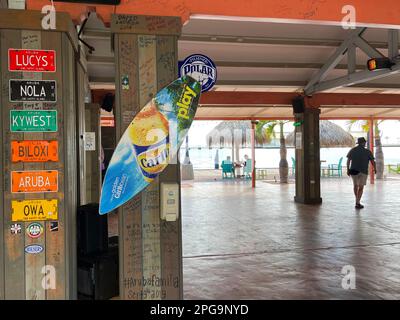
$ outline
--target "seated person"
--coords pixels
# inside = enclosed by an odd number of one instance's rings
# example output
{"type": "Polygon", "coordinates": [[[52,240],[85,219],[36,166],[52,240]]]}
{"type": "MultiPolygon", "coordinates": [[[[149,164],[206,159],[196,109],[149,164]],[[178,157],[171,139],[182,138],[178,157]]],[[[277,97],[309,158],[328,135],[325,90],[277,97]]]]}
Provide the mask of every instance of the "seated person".
{"type": "Polygon", "coordinates": [[[232,164],[231,157],[229,156],[227,156],[226,160],[223,161],[223,163],[230,164],[232,164]]]}

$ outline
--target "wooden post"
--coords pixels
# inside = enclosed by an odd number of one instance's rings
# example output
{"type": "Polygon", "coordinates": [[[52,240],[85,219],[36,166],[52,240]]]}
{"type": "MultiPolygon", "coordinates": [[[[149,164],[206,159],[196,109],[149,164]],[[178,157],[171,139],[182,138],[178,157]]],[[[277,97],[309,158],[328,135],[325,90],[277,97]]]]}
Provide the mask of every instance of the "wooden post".
{"type": "Polygon", "coordinates": [[[301,123],[295,130],[295,145],[296,167],[295,171],[296,185],[296,190],[295,201],[298,202],[308,204],[318,204],[322,202],[320,195],[320,154],[319,131],[319,118],[320,110],[312,108],[305,108],[304,113],[296,113],[295,116],[296,121],[301,123]]]}
{"type": "Polygon", "coordinates": [[[102,182],[101,161],[101,147],[102,149],[101,140],[100,113],[100,106],[97,104],[85,104],[85,131],[87,134],[86,140],[90,137],[94,137],[94,145],[87,144],[85,152],[85,174],[86,196],[86,203],[99,203],[102,182]]]}
{"type": "Polygon", "coordinates": [[[0,196],[0,299],[76,299],[76,245],[75,216],[77,200],[77,179],[76,94],[75,70],[77,46],[77,35],[69,15],[57,12],[57,30],[47,31],[43,30],[41,25],[42,13],[37,11],[13,10],[0,10],[0,75],[1,87],[0,91],[1,111],[0,142],[1,149],[0,174],[1,183],[0,196]],[[53,50],[55,58],[55,68],[46,73],[38,68],[34,70],[21,70],[18,66],[11,69],[8,57],[10,49],[41,50],[53,50]],[[21,141],[28,144],[30,140],[53,141],[58,145],[58,161],[43,161],[33,160],[23,151],[24,157],[20,162],[13,158],[12,145],[21,141]],[[29,175],[33,170],[58,172],[54,190],[23,190],[17,193],[12,188],[13,171],[19,171],[29,175]],[[17,86],[21,85],[21,81],[34,81],[40,86],[46,81],[56,81],[51,90],[56,92],[57,100],[47,98],[41,102],[29,95],[20,100],[10,97],[10,79],[17,86]],[[40,113],[50,111],[57,128],[46,126],[43,131],[33,127],[28,130],[27,124],[12,121],[11,110],[19,112],[40,113]],[[42,205],[51,203],[54,207],[49,207],[52,214],[39,214],[42,205]],[[41,231],[35,236],[28,232],[33,221],[41,231]],[[17,213],[22,213],[22,218],[17,218],[17,213]],[[37,216],[30,208],[36,208],[37,216]],[[30,213],[23,212],[27,207],[30,213]],[[54,217],[57,209],[58,218],[54,217]],[[27,215],[33,219],[28,221],[27,215]]]}
{"type": "Polygon", "coordinates": [[[76,117],[78,141],[77,165],[79,178],[77,188],[78,186],[78,201],[79,205],[85,205],[91,201],[88,199],[87,190],[90,186],[86,178],[87,176],[85,141],[85,131],[86,133],[85,124],[86,126],[85,95],[89,89],[88,86],[87,63],[84,50],[80,43],[79,48],[79,61],[76,65],[76,98],[77,108],[76,117]]]}
{"type": "MultiPolygon", "coordinates": [[[[374,153],[374,119],[371,117],[369,121],[369,148],[373,155],[374,153]]],[[[370,173],[370,184],[374,184],[375,182],[375,176],[373,168],[371,164],[369,167],[370,173]]]]}
{"type": "MultiPolygon", "coordinates": [[[[171,182],[180,183],[179,164],[170,164],[160,176],[147,188],[140,194],[119,209],[120,291],[120,298],[132,300],[163,299],[179,299],[183,298],[182,283],[181,213],[177,222],[170,222],[160,221],[160,189],[159,184],[163,182],[171,182]],[[141,281],[144,279],[154,279],[154,281],[141,281]]],[[[177,39],[181,31],[181,25],[180,18],[170,17],[138,16],[130,15],[113,15],[111,29],[116,60],[116,91],[115,117],[117,142],[134,117],[157,92],[177,77],[177,39]]]]}
{"type": "Polygon", "coordinates": [[[251,145],[252,163],[252,188],[255,188],[256,186],[256,178],[255,159],[255,129],[256,123],[255,121],[251,121],[251,145]]]}

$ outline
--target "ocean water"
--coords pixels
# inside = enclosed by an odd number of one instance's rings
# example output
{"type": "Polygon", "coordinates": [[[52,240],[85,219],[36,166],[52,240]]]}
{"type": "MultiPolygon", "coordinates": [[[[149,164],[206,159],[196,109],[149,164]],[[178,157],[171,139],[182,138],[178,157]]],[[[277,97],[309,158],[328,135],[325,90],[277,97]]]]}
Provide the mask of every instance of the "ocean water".
{"type": "MultiPolygon", "coordinates": [[[[190,148],[189,153],[190,159],[195,169],[214,169],[215,157],[218,149],[219,160],[218,161],[219,165],[228,156],[232,155],[231,149],[227,148],[220,149],[196,148],[190,148]]],[[[262,149],[256,149],[255,153],[256,157],[256,168],[278,168],[280,159],[279,148],[264,148],[262,149]]],[[[322,164],[322,166],[326,166],[329,164],[337,164],[342,156],[345,160],[348,152],[351,148],[321,148],[320,160],[326,160],[322,164]]],[[[383,151],[385,160],[385,164],[400,164],[400,147],[383,147],[383,151]]],[[[292,165],[291,157],[294,158],[295,150],[294,148],[287,148],[287,158],[290,168],[292,165]]],[[[251,149],[241,149],[239,153],[240,159],[243,160],[246,153],[251,159],[251,149]]],[[[186,151],[185,147],[183,146],[180,151],[181,162],[184,159],[186,151]]]]}

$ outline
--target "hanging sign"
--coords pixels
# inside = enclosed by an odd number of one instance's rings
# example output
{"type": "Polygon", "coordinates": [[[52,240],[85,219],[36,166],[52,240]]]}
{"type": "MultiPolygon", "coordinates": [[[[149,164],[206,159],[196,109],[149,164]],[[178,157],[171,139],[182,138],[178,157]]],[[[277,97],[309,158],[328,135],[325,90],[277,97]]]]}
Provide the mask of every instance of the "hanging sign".
{"type": "Polygon", "coordinates": [[[57,110],[10,110],[10,128],[11,132],[57,132],[57,110]]]}
{"type": "Polygon", "coordinates": [[[95,132],[85,132],[84,138],[85,136],[84,143],[84,150],[87,151],[95,151],[96,149],[96,145],[95,132]]]}
{"type": "Polygon", "coordinates": [[[22,193],[45,192],[58,192],[58,170],[51,170],[49,171],[11,171],[11,193],[22,193]]]}
{"type": "Polygon", "coordinates": [[[295,148],[298,149],[302,149],[302,132],[296,132],[295,137],[295,148]]]}
{"type": "Polygon", "coordinates": [[[17,49],[8,49],[9,71],[18,71],[41,72],[56,72],[56,59],[54,50],[39,50],[17,49]]]}
{"type": "Polygon", "coordinates": [[[51,220],[58,220],[58,200],[56,199],[46,200],[48,199],[41,199],[39,200],[12,200],[11,206],[12,208],[12,222],[40,221],[51,220]]]}
{"type": "Polygon", "coordinates": [[[53,161],[55,162],[59,160],[58,155],[58,141],[32,140],[27,140],[23,141],[11,141],[11,156],[12,162],[46,162],[53,161]]]}
{"type": "Polygon", "coordinates": [[[56,81],[52,80],[10,80],[9,83],[10,92],[9,93],[9,98],[10,102],[56,102],[56,81]]]}
{"type": "Polygon", "coordinates": [[[201,92],[205,92],[210,90],[215,84],[217,80],[217,68],[213,61],[208,57],[204,55],[200,54],[194,54],[187,57],[184,61],[180,61],[178,65],[179,72],[179,76],[181,77],[186,75],[191,77],[196,80],[201,84],[202,88],[201,92]]]}

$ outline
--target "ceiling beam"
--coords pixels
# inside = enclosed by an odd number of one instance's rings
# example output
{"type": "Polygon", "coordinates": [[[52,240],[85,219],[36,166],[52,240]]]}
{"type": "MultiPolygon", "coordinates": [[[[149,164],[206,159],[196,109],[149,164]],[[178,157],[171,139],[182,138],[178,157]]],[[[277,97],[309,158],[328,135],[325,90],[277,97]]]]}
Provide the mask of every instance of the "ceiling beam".
{"type": "MultiPolygon", "coordinates": [[[[217,80],[216,86],[246,87],[265,87],[269,88],[278,87],[286,87],[296,89],[302,89],[306,85],[306,81],[275,81],[253,80],[217,80]]],[[[400,83],[364,83],[351,86],[353,87],[360,88],[383,89],[400,89],[400,83]]],[[[97,86],[102,85],[107,85],[107,88],[113,87],[115,88],[115,77],[95,77],[91,76],[89,79],[90,86],[95,85],[97,86]]]]}
{"type": "MultiPolygon", "coordinates": [[[[317,47],[338,47],[342,44],[343,40],[339,39],[323,39],[319,38],[315,39],[299,38],[285,38],[263,37],[241,37],[237,36],[215,35],[202,35],[184,34],[179,38],[178,42],[203,42],[219,44],[236,44],[241,45],[246,44],[250,45],[254,44],[263,45],[271,45],[294,46],[317,47]]],[[[388,42],[372,41],[368,43],[375,48],[380,49],[388,49],[388,42]]]]}
{"type": "MultiPolygon", "coordinates": [[[[297,63],[287,62],[289,63],[283,62],[258,62],[242,61],[244,62],[238,61],[214,61],[217,67],[245,68],[283,68],[306,69],[319,69],[323,67],[324,63],[297,63]]],[[[340,69],[347,70],[347,65],[345,64],[338,64],[335,69],[340,69]]],[[[354,67],[359,70],[365,70],[367,66],[363,65],[355,65],[354,67]]]]}
{"type": "Polygon", "coordinates": [[[87,55],[87,63],[90,64],[94,64],[109,65],[113,65],[115,64],[115,60],[113,56],[103,56],[87,55]]]}
{"type": "Polygon", "coordinates": [[[304,81],[286,81],[266,80],[217,80],[216,85],[219,86],[236,86],[234,87],[241,86],[252,86],[273,87],[299,87],[303,88],[303,86],[307,83],[304,81]]]}
{"type": "MultiPolygon", "coordinates": [[[[222,105],[222,106],[237,105],[243,106],[247,105],[278,106],[291,106],[293,98],[299,95],[296,93],[274,92],[264,92],[224,91],[213,91],[209,92],[203,93],[200,99],[200,105],[222,105]]],[[[388,106],[400,107],[400,94],[363,94],[341,93],[319,93],[309,97],[305,97],[310,106],[327,106],[331,107],[338,106],[383,107],[388,106]]]]}
{"type": "MultiPolygon", "coordinates": [[[[235,68],[271,68],[306,69],[319,69],[324,65],[321,63],[299,63],[271,62],[262,62],[240,61],[214,61],[214,62],[218,68],[224,67],[235,68]]],[[[115,62],[114,56],[104,56],[88,55],[87,58],[88,63],[93,64],[114,64],[115,62]]],[[[340,69],[344,70],[348,68],[346,64],[340,64],[336,66],[336,69],[340,69]]],[[[359,70],[363,70],[367,67],[364,65],[356,65],[355,68],[359,70]]]]}
{"type": "MultiPolygon", "coordinates": [[[[246,37],[223,35],[207,35],[183,34],[179,37],[178,42],[204,42],[220,44],[237,44],[241,45],[246,44],[275,45],[292,46],[329,47],[339,47],[344,40],[339,39],[325,39],[319,38],[315,39],[299,38],[286,38],[264,37],[252,37],[244,36],[246,37]]],[[[88,39],[109,40],[111,36],[110,28],[100,29],[92,29],[86,28],[83,33],[81,38],[88,39]]],[[[378,49],[388,49],[388,42],[370,41],[370,45],[378,49]]]]}

